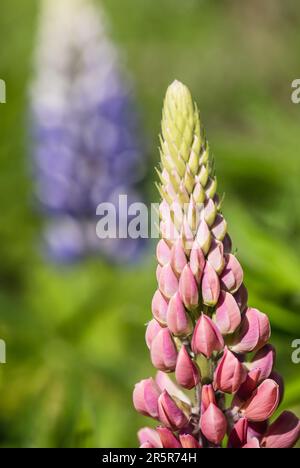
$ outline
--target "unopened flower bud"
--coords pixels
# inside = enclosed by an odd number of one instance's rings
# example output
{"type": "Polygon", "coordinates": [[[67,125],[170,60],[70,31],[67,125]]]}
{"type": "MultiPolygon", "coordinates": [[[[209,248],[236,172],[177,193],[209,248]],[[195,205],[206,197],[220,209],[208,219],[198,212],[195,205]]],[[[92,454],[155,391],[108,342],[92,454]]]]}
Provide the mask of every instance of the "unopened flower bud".
{"type": "Polygon", "coordinates": [[[142,448],[153,448],[163,448],[160,438],[156,430],[146,427],[141,429],[138,432],[138,438],[142,448]],[[147,444],[149,445],[146,447],[146,443],[147,444]]]}
{"type": "Polygon", "coordinates": [[[133,401],[135,409],[142,414],[154,418],[158,418],[158,400],[160,393],[158,386],[152,378],[143,380],[136,384],[133,394],[133,401]]]}
{"type": "Polygon", "coordinates": [[[197,241],[195,241],[192,248],[190,256],[190,266],[192,273],[193,274],[195,278],[197,283],[200,284],[200,283],[203,273],[205,266],[205,258],[201,248],[200,247],[197,241]]]}
{"type": "Polygon", "coordinates": [[[164,371],[174,371],[176,366],[177,356],[177,351],[176,347],[169,330],[166,328],[162,328],[152,341],[150,350],[151,354],[151,359],[154,366],[158,369],[164,371]]]}
{"type": "Polygon", "coordinates": [[[206,264],[203,275],[202,282],[202,295],[203,303],[208,306],[215,306],[218,300],[220,292],[220,285],[219,278],[217,274],[211,265],[207,261],[206,264]]]}
{"type": "Polygon", "coordinates": [[[256,309],[248,308],[246,312],[243,317],[241,326],[233,345],[232,344],[231,348],[234,352],[243,353],[251,352],[258,350],[264,346],[268,341],[270,337],[271,333],[270,323],[267,316],[256,309]]]}
{"type": "Polygon", "coordinates": [[[221,242],[214,239],[212,242],[209,253],[207,258],[209,263],[214,269],[219,276],[223,270],[225,265],[224,254],[224,248],[222,243],[221,242]]]}
{"type": "Polygon", "coordinates": [[[193,328],[191,319],[188,314],[183,304],[183,303],[180,295],[178,291],[171,299],[168,306],[167,315],[167,325],[170,331],[176,336],[187,336],[191,334],[193,328]]]}
{"type": "Polygon", "coordinates": [[[173,271],[179,275],[183,272],[184,269],[187,264],[187,260],[186,256],[181,240],[179,240],[173,245],[171,253],[171,264],[173,271]]]}
{"type": "Polygon", "coordinates": [[[170,263],[171,257],[171,251],[168,245],[165,241],[166,240],[161,239],[158,243],[156,251],[156,254],[158,262],[161,266],[163,266],[169,263],[170,263]]]}
{"type": "Polygon", "coordinates": [[[178,356],[175,372],[176,382],[177,380],[178,384],[187,389],[191,389],[195,387],[199,383],[200,379],[200,375],[199,370],[197,366],[193,361],[187,351],[184,345],[180,349],[178,356]]]}
{"type": "Polygon", "coordinates": [[[208,440],[212,443],[216,444],[216,445],[221,443],[226,434],[227,428],[227,422],[224,414],[215,404],[211,403],[208,408],[204,413],[201,418],[200,423],[200,427],[202,432],[206,438],[208,440]]]}
{"type": "Polygon", "coordinates": [[[188,419],[184,412],[179,407],[172,397],[168,393],[166,390],[160,396],[158,400],[158,404],[159,418],[162,423],[168,428],[172,430],[177,430],[182,428],[188,423],[188,419]]]}
{"type": "Polygon", "coordinates": [[[180,294],[185,306],[189,310],[193,310],[198,305],[199,301],[199,297],[198,286],[194,277],[191,270],[189,265],[186,265],[180,277],[179,288],[180,294]]]}
{"type": "Polygon", "coordinates": [[[152,341],[162,328],[159,324],[155,319],[152,319],[148,324],[146,330],[145,338],[147,346],[150,349],[152,341]]]}
{"type": "Polygon", "coordinates": [[[271,417],[277,408],[279,403],[279,388],[277,384],[272,379],[267,379],[254,391],[252,396],[242,407],[242,414],[250,421],[258,422],[263,421],[271,417]]]}
{"type": "Polygon", "coordinates": [[[212,233],[216,240],[223,241],[226,235],[227,231],[227,223],[223,216],[220,214],[218,214],[215,220],[211,230],[212,233]]]}
{"type": "Polygon", "coordinates": [[[212,386],[213,385],[203,385],[201,395],[201,414],[202,414],[207,410],[211,403],[215,404],[216,406],[216,400],[214,390],[212,386]]]}
{"type": "Polygon", "coordinates": [[[214,388],[223,392],[226,393],[232,394],[237,392],[241,385],[245,380],[247,376],[247,371],[243,365],[232,352],[225,348],[224,354],[217,367],[214,377],[214,388]]]}
{"type": "Polygon", "coordinates": [[[169,428],[159,427],[157,429],[157,433],[159,434],[160,440],[163,448],[170,448],[175,449],[181,448],[181,444],[169,428]]]}
{"type": "Polygon", "coordinates": [[[198,243],[204,254],[205,256],[209,251],[212,239],[211,233],[207,224],[205,220],[201,220],[200,224],[198,229],[196,238],[198,243]]]}
{"type": "Polygon", "coordinates": [[[216,309],[216,322],[219,329],[223,335],[235,333],[241,322],[241,315],[240,310],[234,298],[231,294],[227,292],[221,291],[218,301],[216,309]]]}
{"type": "Polygon", "coordinates": [[[284,449],[293,448],[300,436],[300,420],[292,413],[287,411],[282,413],[279,417],[269,428],[265,436],[262,441],[262,447],[269,449],[284,449]]]}
{"type": "Polygon", "coordinates": [[[153,296],[152,305],[152,313],[154,318],[163,326],[165,326],[167,321],[167,315],[168,303],[164,297],[158,289],[153,296]]]}
{"type": "Polygon", "coordinates": [[[200,444],[198,442],[192,435],[188,434],[181,434],[179,437],[181,444],[182,448],[191,449],[202,448],[200,444]]]}
{"type": "Polygon", "coordinates": [[[244,277],[242,268],[240,264],[235,256],[231,254],[225,256],[226,264],[220,278],[221,284],[223,288],[232,293],[237,292],[243,282],[243,277],[244,277]]]}
{"type": "Polygon", "coordinates": [[[201,353],[208,358],[211,357],[213,352],[216,351],[218,352],[223,350],[224,346],[224,341],[222,336],[215,323],[206,315],[202,314],[198,320],[196,324],[192,340],[192,349],[195,354],[199,354],[201,353]]]}
{"type": "Polygon", "coordinates": [[[160,273],[159,280],[159,286],[160,290],[165,297],[169,299],[177,292],[179,284],[175,274],[172,269],[171,264],[166,264],[168,265],[163,266],[160,273]]]}

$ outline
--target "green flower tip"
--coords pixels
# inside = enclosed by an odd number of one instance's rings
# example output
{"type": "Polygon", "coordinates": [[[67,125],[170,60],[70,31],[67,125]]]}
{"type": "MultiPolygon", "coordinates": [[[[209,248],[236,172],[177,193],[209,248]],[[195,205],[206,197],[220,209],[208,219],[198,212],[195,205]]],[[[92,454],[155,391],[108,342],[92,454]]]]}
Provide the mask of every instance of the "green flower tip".
{"type": "Polygon", "coordinates": [[[161,162],[159,177],[162,185],[158,187],[163,198],[169,203],[176,200],[185,203],[190,202],[190,195],[194,192],[194,199],[196,203],[202,203],[204,200],[204,190],[209,180],[209,169],[207,166],[209,158],[209,153],[207,144],[202,127],[201,128],[199,113],[196,104],[194,104],[191,93],[187,87],[176,79],[168,88],[165,97],[162,115],[161,152],[160,150],[161,162]]]}

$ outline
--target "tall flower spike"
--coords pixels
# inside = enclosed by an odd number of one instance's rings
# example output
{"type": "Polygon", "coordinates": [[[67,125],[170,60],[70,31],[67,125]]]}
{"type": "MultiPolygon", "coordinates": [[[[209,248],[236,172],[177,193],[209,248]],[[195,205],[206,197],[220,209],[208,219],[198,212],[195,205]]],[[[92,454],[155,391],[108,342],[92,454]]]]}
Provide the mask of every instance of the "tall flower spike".
{"type": "Polygon", "coordinates": [[[111,202],[117,212],[119,225],[122,221],[122,214],[119,210],[119,195],[128,195],[128,203],[141,200],[136,191],[136,184],[143,177],[143,149],[138,122],[138,118],[128,80],[121,69],[118,52],[107,36],[106,20],[102,11],[92,0],[41,0],[41,10],[35,58],[35,76],[31,89],[31,102],[33,153],[33,174],[36,185],[36,198],[45,218],[45,241],[47,253],[54,261],[65,262],[75,260],[92,253],[100,253],[118,262],[133,260],[141,250],[141,240],[115,238],[100,239],[96,237],[95,223],[97,206],[103,202],[111,202]]]}
{"type": "Polygon", "coordinates": [[[193,103],[189,89],[176,80],[168,89],[164,104],[162,122],[160,180],[159,190],[162,196],[160,207],[161,238],[157,248],[157,274],[159,289],[154,295],[152,310],[154,318],[147,326],[146,339],[154,366],[159,369],[155,381],[160,393],[159,397],[151,379],[139,384],[134,399],[137,409],[148,416],[152,411],[155,419],[157,403],[159,420],[165,427],[158,427],[154,433],[144,432],[140,438],[141,446],[148,448],[158,446],[157,434],[163,448],[218,448],[225,445],[225,435],[228,434],[228,448],[246,448],[291,447],[298,441],[300,429],[299,419],[291,413],[285,413],[270,426],[269,419],[278,407],[283,395],[283,379],[274,371],[275,359],[275,350],[268,342],[271,333],[269,319],[264,313],[248,306],[248,292],[244,283],[244,274],[240,263],[232,253],[232,242],[227,230],[227,222],[221,212],[214,167],[197,108],[193,103]],[[194,398],[186,395],[180,388],[193,390],[194,398]]]}

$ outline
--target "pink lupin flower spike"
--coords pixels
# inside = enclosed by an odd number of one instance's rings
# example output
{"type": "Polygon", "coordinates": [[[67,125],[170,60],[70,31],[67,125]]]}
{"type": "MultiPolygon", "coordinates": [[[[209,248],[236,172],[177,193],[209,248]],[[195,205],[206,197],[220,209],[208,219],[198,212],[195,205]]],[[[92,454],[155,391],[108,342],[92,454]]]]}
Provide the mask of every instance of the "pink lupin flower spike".
{"type": "Polygon", "coordinates": [[[141,448],[187,449],[214,448],[261,448],[291,448],[300,438],[300,421],[293,413],[285,412],[273,423],[269,421],[283,399],[284,391],[283,378],[275,371],[276,351],[269,343],[271,328],[267,315],[248,305],[248,292],[244,282],[246,278],[239,260],[232,252],[232,242],[217,191],[217,183],[209,148],[196,106],[187,87],[176,80],[167,90],[162,117],[161,155],[159,192],[162,198],[159,209],[161,238],[156,248],[157,264],[156,275],[158,286],[152,301],[152,319],[146,328],[146,341],[154,367],[158,370],[156,377],[143,380],[136,385],[133,395],[133,402],[137,411],[160,422],[156,429],[143,428],[138,435],[141,448]]]}

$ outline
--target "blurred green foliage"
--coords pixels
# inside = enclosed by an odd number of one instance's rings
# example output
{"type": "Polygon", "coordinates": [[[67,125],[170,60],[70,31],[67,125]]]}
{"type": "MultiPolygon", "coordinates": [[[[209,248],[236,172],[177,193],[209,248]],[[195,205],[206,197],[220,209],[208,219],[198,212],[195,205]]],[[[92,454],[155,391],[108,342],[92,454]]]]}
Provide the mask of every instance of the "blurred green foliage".
{"type": "MultiPolygon", "coordinates": [[[[273,342],[278,348],[278,368],[287,381],[285,405],[300,414],[300,367],[291,363],[291,341],[300,337],[300,196],[299,129],[300,107],[291,103],[291,82],[299,77],[300,11],[296,0],[252,0],[248,2],[232,0],[102,0],[112,24],[112,36],[123,51],[124,58],[134,78],[152,150],[152,165],[158,162],[158,135],[162,100],[166,87],[176,77],[190,87],[199,105],[215,158],[220,187],[226,194],[224,209],[236,249],[245,268],[246,283],[250,291],[250,303],[269,314],[273,327],[273,342]]],[[[41,223],[32,209],[31,181],[28,176],[26,124],[27,93],[31,70],[37,15],[37,0],[1,0],[0,41],[1,45],[0,76],[7,84],[7,104],[0,106],[0,336],[7,344],[7,365],[0,365],[0,446],[85,446],[136,446],[136,428],[148,422],[132,410],[131,393],[135,381],[153,373],[144,341],[144,324],[149,319],[151,296],[155,288],[154,245],[150,254],[139,266],[123,269],[105,265],[98,259],[65,269],[45,264],[36,250],[41,223]]],[[[158,198],[153,188],[154,172],[150,165],[148,185],[151,201],[158,198]]]]}

